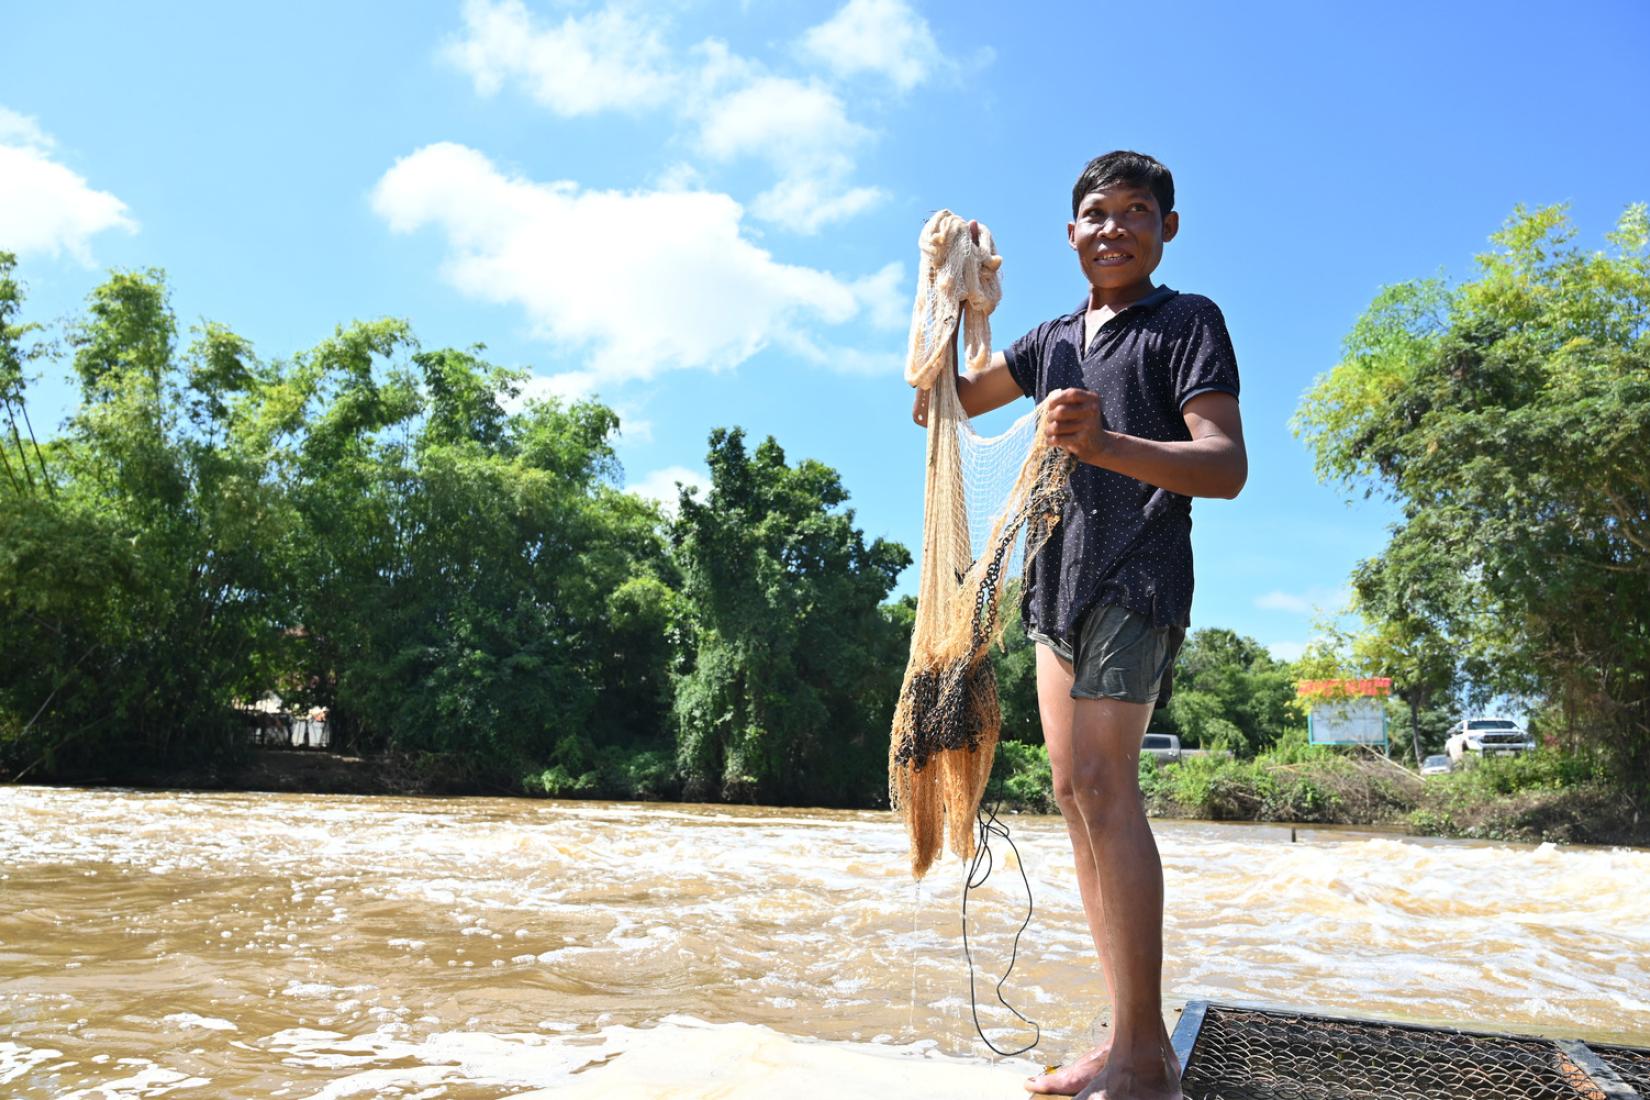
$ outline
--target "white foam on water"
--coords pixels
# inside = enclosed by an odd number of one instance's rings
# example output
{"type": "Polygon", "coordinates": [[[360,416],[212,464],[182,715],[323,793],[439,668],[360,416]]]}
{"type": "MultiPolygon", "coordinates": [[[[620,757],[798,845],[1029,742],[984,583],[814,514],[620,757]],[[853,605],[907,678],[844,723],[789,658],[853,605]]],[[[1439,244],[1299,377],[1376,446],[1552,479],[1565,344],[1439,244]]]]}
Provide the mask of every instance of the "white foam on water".
{"type": "Polygon", "coordinates": [[[316,1043],[323,1043],[345,1039],[343,1033],[318,1029],[299,1027],[285,1029],[270,1036],[268,1042],[276,1046],[284,1044],[300,1045],[316,1043]]]}
{"type": "Polygon", "coordinates": [[[184,1028],[195,1028],[218,1031],[233,1031],[238,1030],[234,1023],[220,1018],[206,1017],[190,1012],[171,1014],[163,1017],[163,1021],[184,1028]]]}
{"type": "Polygon", "coordinates": [[[0,1040],[0,1084],[10,1084],[36,1068],[62,1056],[61,1050],[47,1047],[32,1048],[20,1043],[0,1040]]]}
{"type": "MultiPolygon", "coordinates": [[[[208,1086],[211,1082],[205,1078],[195,1077],[149,1063],[135,1073],[118,1079],[63,1094],[58,1100],[147,1100],[185,1090],[191,1090],[208,1086]]],[[[122,1059],[122,1063],[131,1063],[138,1060],[122,1059]]]]}
{"type": "Polygon", "coordinates": [[[306,982],[295,979],[290,979],[287,985],[279,991],[280,995],[286,997],[324,997],[343,991],[339,987],[322,982],[306,982]]]}

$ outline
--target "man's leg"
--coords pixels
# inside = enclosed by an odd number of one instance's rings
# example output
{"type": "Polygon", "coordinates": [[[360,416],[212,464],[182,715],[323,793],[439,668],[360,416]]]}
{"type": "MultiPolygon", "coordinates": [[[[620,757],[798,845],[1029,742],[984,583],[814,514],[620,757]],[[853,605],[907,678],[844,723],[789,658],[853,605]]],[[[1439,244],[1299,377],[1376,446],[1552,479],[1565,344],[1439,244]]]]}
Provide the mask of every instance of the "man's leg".
{"type": "MultiPolygon", "coordinates": [[[[1073,684],[1073,666],[1044,645],[1036,645],[1038,700],[1044,738],[1053,771],[1053,794],[1063,814],[1073,849],[1076,873],[1085,915],[1100,964],[1108,1000],[1115,987],[1105,940],[1101,887],[1088,831],[1072,797],[1071,737],[1076,704],[1069,694],[1073,684]]],[[[1025,1082],[1029,1092],[1073,1096],[1098,1075],[1110,1046],[1109,1039],[1099,1043],[1092,1051],[1052,1072],[1034,1077],[1025,1082]]]]}
{"type": "Polygon", "coordinates": [[[1138,786],[1138,760],[1141,742],[1153,709],[1150,703],[1131,703],[1113,699],[1074,699],[1070,749],[1070,804],[1087,832],[1098,884],[1113,1003],[1112,1045],[1100,1074],[1079,1096],[1114,1100],[1179,1098],[1178,1075],[1164,1029],[1161,1008],[1163,885],[1161,861],[1145,815],[1138,786]]]}

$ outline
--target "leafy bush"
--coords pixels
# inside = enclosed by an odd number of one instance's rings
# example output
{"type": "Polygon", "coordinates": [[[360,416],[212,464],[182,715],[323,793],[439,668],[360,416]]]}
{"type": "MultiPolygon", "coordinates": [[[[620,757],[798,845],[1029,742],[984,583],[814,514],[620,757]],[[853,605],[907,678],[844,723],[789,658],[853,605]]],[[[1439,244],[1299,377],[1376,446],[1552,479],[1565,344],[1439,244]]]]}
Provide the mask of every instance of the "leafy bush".
{"type": "Polygon", "coordinates": [[[1311,823],[1343,821],[1343,798],[1332,783],[1326,781],[1328,777],[1309,770],[1294,770],[1275,768],[1266,775],[1265,790],[1257,817],[1268,821],[1311,823]]]}
{"type": "Polygon", "coordinates": [[[1296,764],[1332,759],[1336,750],[1309,743],[1307,727],[1298,726],[1285,729],[1274,745],[1260,758],[1264,762],[1277,765],[1296,764]]]}
{"type": "Polygon", "coordinates": [[[1046,747],[1040,744],[1029,744],[1017,741],[1004,740],[999,743],[985,797],[987,803],[998,799],[1037,813],[1058,813],[1052,795],[1052,771],[1046,747]]]}
{"type": "Polygon", "coordinates": [[[621,800],[655,801],[676,795],[681,790],[673,752],[667,749],[606,745],[596,749],[586,737],[568,734],[559,741],[550,766],[524,775],[521,784],[526,793],[557,798],[607,798],[621,800]]]}
{"type": "Polygon", "coordinates": [[[1478,796],[1503,795],[1534,789],[1552,790],[1575,786],[1603,777],[1596,759],[1585,755],[1561,753],[1551,749],[1540,748],[1533,751],[1512,755],[1485,757],[1469,757],[1466,765],[1440,778],[1443,783],[1478,796]]]}
{"type": "Polygon", "coordinates": [[[603,789],[612,797],[629,800],[652,801],[674,797],[681,789],[673,752],[665,749],[649,749],[629,750],[619,746],[609,746],[602,751],[599,772],[603,789]]]}
{"type": "Polygon", "coordinates": [[[576,774],[570,771],[563,765],[558,764],[526,777],[523,784],[528,793],[541,794],[554,798],[590,797],[594,795],[598,778],[595,772],[576,774]]]}

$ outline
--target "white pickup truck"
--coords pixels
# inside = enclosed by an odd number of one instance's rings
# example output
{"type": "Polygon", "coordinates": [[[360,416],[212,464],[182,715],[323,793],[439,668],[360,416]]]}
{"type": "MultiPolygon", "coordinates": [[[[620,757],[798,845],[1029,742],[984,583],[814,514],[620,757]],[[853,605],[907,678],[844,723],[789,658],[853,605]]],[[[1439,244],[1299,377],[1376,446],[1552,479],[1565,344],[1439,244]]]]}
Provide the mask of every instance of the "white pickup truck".
{"type": "Polygon", "coordinates": [[[1532,738],[1512,720],[1501,718],[1473,718],[1461,720],[1451,729],[1445,745],[1446,752],[1452,763],[1459,764],[1468,756],[1514,754],[1533,750],[1536,746],[1532,738]]]}

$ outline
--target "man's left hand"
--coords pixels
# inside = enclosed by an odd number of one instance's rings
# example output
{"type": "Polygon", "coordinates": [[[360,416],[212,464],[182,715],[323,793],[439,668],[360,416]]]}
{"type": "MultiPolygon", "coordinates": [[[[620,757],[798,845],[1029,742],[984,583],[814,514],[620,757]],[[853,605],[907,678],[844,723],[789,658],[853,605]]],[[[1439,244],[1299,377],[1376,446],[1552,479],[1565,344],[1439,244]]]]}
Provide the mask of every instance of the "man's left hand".
{"type": "Polygon", "coordinates": [[[1108,434],[1099,395],[1086,389],[1071,388],[1054,391],[1047,399],[1043,422],[1043,432],[1049,443],[1075,456],[1078,460],[1091,465],[1103,465],[1102,460],[1108,449],[1108,434]]]}

